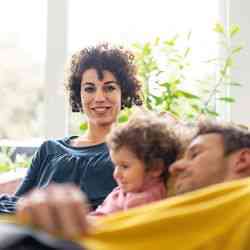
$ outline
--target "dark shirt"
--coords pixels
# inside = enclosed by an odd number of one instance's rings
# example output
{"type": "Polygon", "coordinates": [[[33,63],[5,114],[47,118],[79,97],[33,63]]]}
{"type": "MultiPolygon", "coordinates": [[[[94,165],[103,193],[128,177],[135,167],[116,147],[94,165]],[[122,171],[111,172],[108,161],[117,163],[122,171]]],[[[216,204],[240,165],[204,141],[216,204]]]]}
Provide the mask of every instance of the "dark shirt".
{"type": "MultiPolygon", "coordinates": [[[[100,205],[107,195],[112,191],[116,184],[112,176],[113,172],[113,165],[110,158],[108,149],[105,143],[91,146],[81,147],[76,147],[70,146],[69,142],[73,137],[60,140],[51,140],[47,141],[42,144],[33,158],[31,165],[26,176],[14,196],[20,197],[35,187],[42,188],[46,187],[51,183],[73,183],[80,187],[82,191],[86,194],[93,209],[100,205]]],[[[0,212],[14,212],[16,200],[11,197],[11,200],[2,197],[2,201],[0,197],[0,212]],[[8,203],[8,208],[3,206],[8,203]],[[13,204],[13,208],[9,203],[13,204]]]]}

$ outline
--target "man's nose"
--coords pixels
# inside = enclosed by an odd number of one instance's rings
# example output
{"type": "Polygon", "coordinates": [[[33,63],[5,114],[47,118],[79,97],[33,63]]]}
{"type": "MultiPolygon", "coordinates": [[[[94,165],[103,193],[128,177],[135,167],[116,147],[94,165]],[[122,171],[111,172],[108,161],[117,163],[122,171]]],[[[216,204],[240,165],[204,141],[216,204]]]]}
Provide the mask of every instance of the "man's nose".
{"type": "Polygon", "coordinates": [[[187,165],[185,161],[186,160],[179,160],[177,161],[172,164],[171,165],[169,168],[169,173],[172,175],[170,176],[174,176],[176,175],[180,172],[181,172],[186,169],[187,165]]]}

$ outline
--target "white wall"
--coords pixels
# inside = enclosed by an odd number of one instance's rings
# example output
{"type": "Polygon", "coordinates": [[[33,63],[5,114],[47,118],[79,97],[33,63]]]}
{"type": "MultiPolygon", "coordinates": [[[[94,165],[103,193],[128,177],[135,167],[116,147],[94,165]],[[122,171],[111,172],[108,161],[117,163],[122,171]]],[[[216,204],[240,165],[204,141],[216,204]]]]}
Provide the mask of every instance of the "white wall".
{"type": "Polygon", "coordinates": [[[231,108],[231,117],[232,121],[250,126],[250,70],[249,66],[250,62],[250,0],[229,0],[229,22],[232,24],[238,24],[241,29],[238,39],[239,42],[243,41],[245,46],[241,53],[237,57],[236,63],[236,67],[232,71],[232,78],[243,84],[243,87],[235,87],[231,89],[231,95],[236,99],[236,103],[233,104],[231,108]]]}

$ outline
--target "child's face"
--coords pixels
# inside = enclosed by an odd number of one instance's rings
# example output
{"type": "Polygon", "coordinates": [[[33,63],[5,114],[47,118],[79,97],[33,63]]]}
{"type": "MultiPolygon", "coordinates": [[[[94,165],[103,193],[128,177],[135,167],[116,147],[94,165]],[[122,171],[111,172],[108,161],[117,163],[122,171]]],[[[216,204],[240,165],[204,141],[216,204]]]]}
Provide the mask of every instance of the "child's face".
{"type": "Polygon", "coordinates": [[[116,151],[111,150],[110,155],[111,153],[111,158],[115,166],[115,169],[113,175],[119,187],[125,192],[136,192],[140,191],[149,173],[145,171],[145,169],[144,162],[138,159],[127,147],[123,146],[121,148],[116,151]]]}

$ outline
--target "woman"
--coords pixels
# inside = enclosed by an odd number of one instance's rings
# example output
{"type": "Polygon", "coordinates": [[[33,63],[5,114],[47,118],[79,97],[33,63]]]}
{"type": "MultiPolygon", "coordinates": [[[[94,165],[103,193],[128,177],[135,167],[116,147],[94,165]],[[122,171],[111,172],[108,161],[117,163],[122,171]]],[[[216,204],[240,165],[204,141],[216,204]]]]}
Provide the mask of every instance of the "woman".
{"type": "MultiPolygon", "coordinates": [[[[50,140],[43,143],[34,157],[31,165],[25,178],[15,194],[18,197],[22,196],[35,187],[42,188],[46,187],[51,183],[72,183],[80,187],[86,194],[92,208],[96,208],[105,198],[109,194],[116,184],[112,177],[113,168],[107,147],[105,143],[105,138],[116,119],[121,109],[125,107],[130,107],[134,104],[142,104],[138,92],[140,87],[136,75],[136,69],[133,63],[133,58],[132,54],[122,48],[116,48],[105,44],[97,46],[83,49],[80,53],[73,55],[66,84],[66,87],[69,92],[70,101],[73,111],[80,111],[85,113],[88,121],[88,131],[82,136],[75,136],[58,140],[50,140]]],[[[15,207],[11,207],[12,212],[15,207]]],[[[19,204],[23,201],[21,198],[19,204]]]]}

